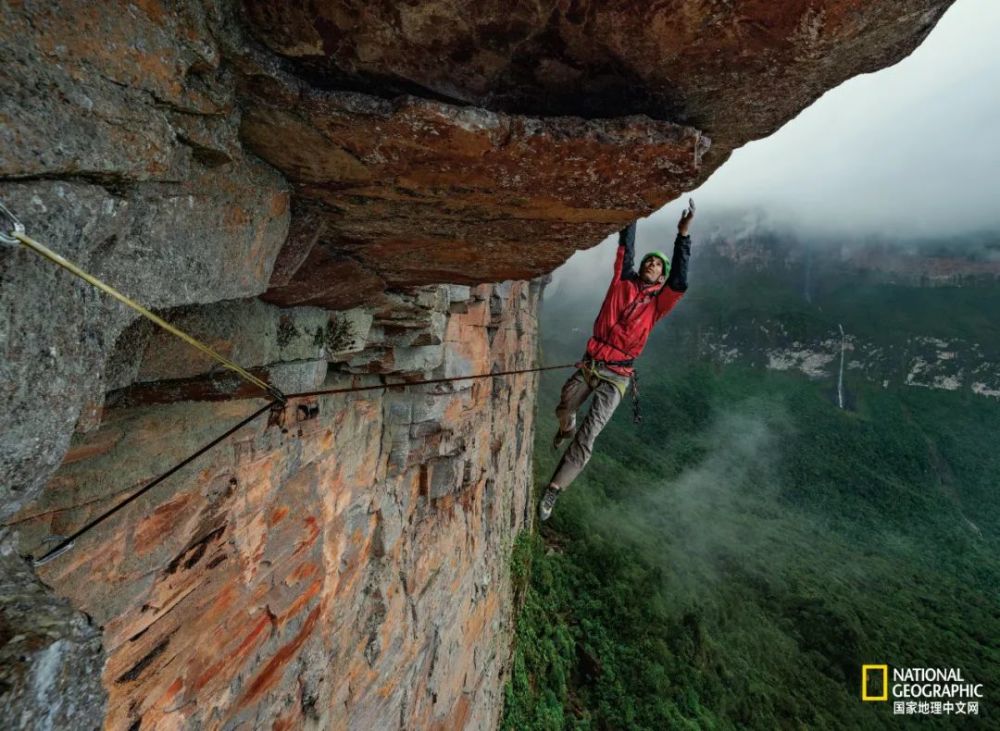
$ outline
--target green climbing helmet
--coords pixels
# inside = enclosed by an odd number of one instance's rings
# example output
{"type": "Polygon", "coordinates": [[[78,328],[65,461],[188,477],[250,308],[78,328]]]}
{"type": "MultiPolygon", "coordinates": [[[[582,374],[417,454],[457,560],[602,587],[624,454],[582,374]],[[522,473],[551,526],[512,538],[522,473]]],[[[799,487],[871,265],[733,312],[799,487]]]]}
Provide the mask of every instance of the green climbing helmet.
{"type": "Polygon", "coordinates": [[[639,268],[640,272],[646,261],[651,257],[655,257],[661,260],[663,267],[663,276],[667,276],[670,269],[670,263],[665,254],[658,250],[654,250],[645,255],[641,260],[639,268]]]}

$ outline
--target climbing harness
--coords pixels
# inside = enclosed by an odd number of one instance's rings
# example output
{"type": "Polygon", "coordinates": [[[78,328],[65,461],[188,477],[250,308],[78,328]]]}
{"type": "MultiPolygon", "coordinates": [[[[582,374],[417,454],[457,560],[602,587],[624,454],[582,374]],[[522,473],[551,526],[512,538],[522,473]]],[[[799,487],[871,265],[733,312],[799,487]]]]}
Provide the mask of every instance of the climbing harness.
{"type": "Polygon", "coordinates": [[[565,364],[432,379],[406,381],[366,386],[336,388],[284,394],[276,387],[258,378],[237,364],[229,360],[192,336],[171,325],[141,305],[26,235],[24,225],[0,202],[0,221],[7,219],[10,231],[5,231],[6,226],[0,224],[0,244],[16,246],[21,244],[108,294],[198,350],[208,355],[269,395],[272,400],[112,507],[91,520],[70,535],[62,538],[57,545],[38,558],[29,557],[35,566],[41,566],[72,549],[77,539],[214,447],[265,413],[281,411],[289,399],[329,395],[505,376],[569,368],[576,364],[565,364]]]}
{"type": "MultiPolygon", "coordinates": [[[[604,339],[594,334],[593,339],[600,343],[608,346],[616,350],[629,356],[628,359],[617,361],[604,361],[610,365],[618,365],[631,366],[634,361],[634,357],[626,351],[604,339]]],[[[620,317],[612,327],[616,327],[620,321],[620,317]]]]}
{"type": "MultiPolygon", "coordinates": [[[[595,360],[588,353],[578,367],[587,367],[596,377],[611,381],[598,373],[599,369],[606,366],[621,366],[628,367],[633,366],[634,359],[607,361],[595,360]]],[[[638,378],[638,371],[633,368],[628,381],[631,388],[631,392],[633,411],[633,424],[640,424],[642,420],[640,408],[638,378]]],[[[622,396],[624,397],[625,389],[620,389],[622,396]]],[[[600,342],[605,342],[599,338],[595,338],[600,342]]]]}

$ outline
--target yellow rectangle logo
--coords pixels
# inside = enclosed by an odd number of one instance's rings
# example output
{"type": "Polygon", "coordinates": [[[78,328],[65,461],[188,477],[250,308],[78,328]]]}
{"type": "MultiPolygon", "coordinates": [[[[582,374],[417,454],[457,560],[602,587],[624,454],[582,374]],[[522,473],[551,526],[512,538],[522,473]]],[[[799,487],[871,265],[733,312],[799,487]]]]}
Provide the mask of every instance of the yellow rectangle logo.
{"type": "Polygon", "coordinates": [[[888,701],[888,668],[887,664],[862,664],[861,691],[861,697],[863,701],[888,701]],[[875,696],[868,693],[868,676],[869,670],[882,672],[882,681],[881,686],[882,690],[881,695],[875,696]]]}

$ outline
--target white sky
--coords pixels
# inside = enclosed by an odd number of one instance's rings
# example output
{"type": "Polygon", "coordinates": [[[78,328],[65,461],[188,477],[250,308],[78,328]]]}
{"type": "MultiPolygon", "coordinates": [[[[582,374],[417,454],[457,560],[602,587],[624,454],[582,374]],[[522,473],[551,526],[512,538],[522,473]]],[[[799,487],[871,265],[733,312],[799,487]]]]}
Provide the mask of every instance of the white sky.
{"type": "Polygon", "coordinates": [[[916,236],[1000,227],[1000,0],[957,0],[913,54],[892,67],[851,79],[829,92],[768,138],[741,147],[703,186],[649,217],[654,224],[674,226],[687,197],[693,197],[700,211],[763,206],[769,219],[790,222],[803,232],[916,236]]]}
{"type": "MultiPolygon", "coordinates": [[[[745,220],[764,220],[775,226],[788,225],[810,243],[846,237],[913,238],[991,230],[1000,238],[1000,0],[956,0],[918,49],[895,66],[853,78],[827,93],[773,135],[742,147],[704,184],[639,223],[637,252],[658,248],[669,251],[681,210],[693,196],[699,211],[691,230],[695,245],[714,215],[755,209],[745,220]]],[[[579,287],[610,270],[616,234],[597,247],[579,251],[554,273],[546,295],[552,297],[561,286],[579,287]]]]}

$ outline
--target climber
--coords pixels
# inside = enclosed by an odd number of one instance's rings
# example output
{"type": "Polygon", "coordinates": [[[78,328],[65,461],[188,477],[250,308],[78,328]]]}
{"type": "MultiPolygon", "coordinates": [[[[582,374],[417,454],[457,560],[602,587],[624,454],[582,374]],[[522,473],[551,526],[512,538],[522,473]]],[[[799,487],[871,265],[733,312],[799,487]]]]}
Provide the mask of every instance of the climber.
{"type": "Polygon", "coordinates": [[[692,198],[682,213],[670,263],[661,251],[652,251],[644,257],[637,273],[633,267],[636,224],[632,223],[620,232],[613,277],[597,318],[583,358],[578,364],[578,368],[562,387],[560,402],[555,412],[560,426],[553,440],[555,450],[572,438],[553,475],[540,504],[540,520],[547,520],[559,495],[577,476],[590,458],[595,440],[624,396],[629,381],[635,378],[633,362],[639,356],[654,325],[670,311],[687,290],[687,273],[691,242],[687,232],[696,209],[692,198]],[[576,411],[592,393],[593,399],[589,411],[576,430],[576,411]]]}

